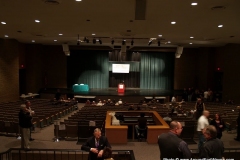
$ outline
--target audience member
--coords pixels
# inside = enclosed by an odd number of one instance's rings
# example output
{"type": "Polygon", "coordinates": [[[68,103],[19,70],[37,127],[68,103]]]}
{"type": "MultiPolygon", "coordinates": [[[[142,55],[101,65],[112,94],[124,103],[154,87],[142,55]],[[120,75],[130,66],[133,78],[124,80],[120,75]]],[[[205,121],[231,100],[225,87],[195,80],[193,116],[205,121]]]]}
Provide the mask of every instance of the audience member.
{"type": "Polygon", "coordinates": [[[130,105],[128,109],[128,111],[134,110],[133,105],[130,105]]]}
{"type": "Polygon", "coordinates": [[[217,132],[216,128],[212,125],[208,125],[203,131],[204,136],[206,140],[206,141],[203,145],[203,146],[200,150],[200,158],[204,158],[211,159],[209,158],[218,159],[222,159],[223,154],[224,150],[224,145],[222,141],[217,138],[217,132]]]}
{"type": "Polygon", "coordinates": [[[123,104],[122,99],[119,99],[118,104],[121,105],[123,104]]]}
{"type": "Polygon", "coordinates": [[[136,135],[137,133],[138,138],[143,137],[145,136],[144,132],[146,132],[147,128],[147,120],[145,116],[145,113],[141,113],[140,116],[140,118],[138,118],[138,125],[135,125],[136,135]],[[140,134],[140,130],[144,131],[140,134]]]}
{"type": "Polygon", "coordinates": [[[181,123],[180,123],[176,121],[172,121],[170,124],[170,131],[167,133],[162,133],[158,138],[158,143],[160,151],[160,159],[163,160],[166,158],[169,159],[174,158],[172,159],[177,158],[181,159],[182,158],[186,158],[190,159],[191,157],[191,152],[188,147],[187,143],[178,137],[181,133],[183,128],[182,127],[181,123]]]}
{"type": "Polygon", "coordinates": [[[107,147],[105,147],[103,151],[103,155],[102,156],[104,160],[114,160],[112,157],[112,152],[111,148],[107,147]]]}
{"type": "Polygon", "coordinates": [[[103,156],[102,158],[103,153],[103,149],[106,147],[112,148],[111,147],[111,145],[109,143],[107,138],[103,136],[101,136],[101,130],[98,128],[97,127],[94,131],[94,136],[90,137],[87,141],[86,143],[81,146],[81,149],[89,152],[88,160],[103,160],[103,156]]]}
{"type": "Polygon", "coordinates": [[[199,150],[202,146],[205,140],[203,133],[203,129],[209,125],[208,119],[209,115],[209,111],[205,110],[202,115],[198,120],[197,130],[199,138],[198,148],[199,150]]]}
{"type": "Polygon", "coordinates": [[[200,119],[199,118],[202,114],[205,109],[205,106],[201,99],[202,98],[198,98],[196,104],[195,103],[196,116],[196,120],[200,119]]]}
{"type": "Polygon", "coordinates": [[[57,93],[55,95],[56,100],[59,101],[61,96],[61,94],[60,89],[57,89],[57,93]]]}
{"type": "Polygon", "coordinates": [[[30,133],[30,129],[32,126],[32,121],[31,123],[32,117],[32,115],[31,117],[29,110],[28,112],[27,108],[25,104],[22,104],[20,110],[19,114],[18,115],[19,119],[19,123],[21,135],[21,148],[28,149],[30,149],[29,145],[30,133]]]}
{"type": "Polygon", "coordinates": [[[238,106],[237,109],[239,113],[238,114],[237,121],[236,119],[237,123],[237,136],[238,137],[234,138],[234,140],[239,141],[240,141],[240,106],[238,106]]]}
{"type": "MultiPolygon", "coordinates": [[[[33,111],[32,112],[31,106],[30,108],[31,104],[31,103],[28,99],[26,102],[25,100],[25,103],[27,110],[30,114],[30,116],[32,116],[36,113],[33,111]]],[[[33,124],[32,127],[30,129],[30,139],[29,140],[31,141],[35,140],[31,137],[32,128],[33,130],[33,124]]]]}
{"type": "Polygon", "coordinates": [[[176,103],[176,99],[174,95],[171,100],[171,101],[174,105],[176,103]]]}
{"type": "Polygon", "coordinates": [[[163,120],[168,123],[172,121],[172,118],[168,116],[170,115],[167,113],[165,117],[164,116],[163,120]]]}
{"type": "Polygon", "coordinates": [[[217,138],[220,139],[221,139],[222,135],[222,133],[225,127],[225,123],[224,122],[218,112],[217,114],[216,112],[215,117],[210,123],[210,125],[212,125],[216,128],[217,132],[217,138]]]}

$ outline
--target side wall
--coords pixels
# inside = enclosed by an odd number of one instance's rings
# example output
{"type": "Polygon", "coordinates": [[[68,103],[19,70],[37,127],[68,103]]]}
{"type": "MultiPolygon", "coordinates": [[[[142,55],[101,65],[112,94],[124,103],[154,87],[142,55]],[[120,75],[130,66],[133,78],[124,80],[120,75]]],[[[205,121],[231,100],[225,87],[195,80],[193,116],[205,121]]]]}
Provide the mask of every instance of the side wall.
{"type": "Polygon", "coordinates": [[[3,102],[17,100],[19,99],[19,43],[15,40],[8,40],[0,39],[0,102],[3,102]]]}

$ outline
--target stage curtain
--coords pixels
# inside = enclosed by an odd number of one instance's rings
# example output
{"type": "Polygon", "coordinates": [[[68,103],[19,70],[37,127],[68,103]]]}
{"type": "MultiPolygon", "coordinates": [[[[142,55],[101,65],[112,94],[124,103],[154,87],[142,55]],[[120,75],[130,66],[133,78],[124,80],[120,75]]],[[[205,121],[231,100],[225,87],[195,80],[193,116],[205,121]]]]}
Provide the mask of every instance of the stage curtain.
{"type": "Polygon", "coordinates": [[[68,69],[67,71],[68,75],[68,87],[70,87],[74,84],[81,84],[81,83],[90,85],[89,86],[89,88],[108,88],[109,82],[109,74],[108,51],[85,51],[79,50],[81,51],[71,51],[71,55],[68,58],[68,65],[67,63],[68,69]]]}
{"type": "Polygon", "coordinates": [[[141,56],[140,75],[140,88],[143,89],[165,89],[163,90],[173,89],[173,85],[174,65],[174,53],[168,53],[150,52],[141,52],[141,56]]]}

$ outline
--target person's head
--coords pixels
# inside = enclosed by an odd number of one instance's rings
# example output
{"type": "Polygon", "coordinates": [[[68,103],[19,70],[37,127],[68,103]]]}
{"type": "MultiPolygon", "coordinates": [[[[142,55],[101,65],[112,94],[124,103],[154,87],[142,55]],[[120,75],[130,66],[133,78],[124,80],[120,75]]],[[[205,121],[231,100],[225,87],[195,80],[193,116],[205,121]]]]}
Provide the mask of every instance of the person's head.
{"type": "Polygon", "coordinates": [[[20,110],[25,111],[27,110],[27,108],[25,104],[23,104],[20,106],[20,110]]]}
{"type": "Polygon", "coordinates": [[[181,123],[177,121],[172,121],[170,124],[170,131],[175,134],[179,136],[181,133],[183,128],[182,127],[181,123]]]}
{"type": "Polygon", "coordinates": [[[31,105],[31,102],[28,100],[24,102],[26,103],[25,104],[28,109],[31,105]]]}
{"type": "Polygon", "coordinates": [[[221,120],[221,117],[219,113],[216,113],[215,116],[216,121],[217,120],[221,120]]]}
{"type": "Polygon", "coordinates": [[[112,158],[112,152],[111,148],[107,147],[105,147],[103,151],[102,157],[105,159],[110,158],[112,158]]]}
{"type": "Polygon", "coordinates": [[[208,140],[212,138],[216,138],[217,136],[217,131],[215,127],[216,126],[210,125],[205,128],[204,129],[203,133],[205,138],[208,140]]]}
{"type": "Polygon", "coordinates": [[[101,130],[98,128],[97,127],[94,131],[94,137],[98,140],[101,136],[101,130]]]}
{"type": "Polygon", "coordinates": [[[204,109],[203,114],[206,118],[208,118],[210,114],[209,111],[205,110],[204,109]]]}
{"type": "Polygon", "coordinates": [[[202,99],[201,101],[201,98],[198,98],[197,101],[199,103],[201,103],[202,99]]]}

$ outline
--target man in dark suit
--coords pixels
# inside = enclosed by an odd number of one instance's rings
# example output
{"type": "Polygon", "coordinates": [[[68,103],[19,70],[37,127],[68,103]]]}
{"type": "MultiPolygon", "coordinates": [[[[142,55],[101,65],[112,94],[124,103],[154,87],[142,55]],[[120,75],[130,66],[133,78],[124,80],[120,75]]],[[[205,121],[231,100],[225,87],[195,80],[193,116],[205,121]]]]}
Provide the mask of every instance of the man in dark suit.
{"type": "Polygon", "coordinates": [[[103,160],[102,156],[103,152],[103,150],[106,146],[107,147],[111,148],[111,146],[108,141],[106,137],[102,136],[101,135],[101,130],[98,128],[97,127],[94,131],[94,136],[90,137],[85,144],[82,145],[81,149],[89,152],[88,160],[103,160]]]}

